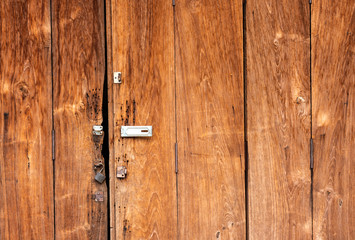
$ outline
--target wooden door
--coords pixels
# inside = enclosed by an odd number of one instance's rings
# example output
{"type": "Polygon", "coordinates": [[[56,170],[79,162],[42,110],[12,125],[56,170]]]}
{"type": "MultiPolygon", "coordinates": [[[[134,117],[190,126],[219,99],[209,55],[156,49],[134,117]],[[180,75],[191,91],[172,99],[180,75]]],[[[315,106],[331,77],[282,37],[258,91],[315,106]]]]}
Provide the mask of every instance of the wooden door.
{"type": "Polygon", "coordinates": [[[93,136],[93,126],[103,124],[102,110],[105,69],[104,0],[81,1],[83,0],[65,1],[53,0],[52,4],[53,58],[53,112],[55,136],[55,164],[54,168],[55,174],[54,178],[55,184],[54,188],[55,194],[55,239],[107,239],[107,188],[105,183],[101,184],[94,180],[95,174],[94,165],[98,164],[103,161],[101,152],[102,136],[93,136]],[[98,193],[103,193],[103,199],[96,197],[98,193]]]}
{"type": "Polygon", "coordinates": [[[175,239],[177,220],[176,197],[175,162],[175,108],[174,49],[173,9],[170,1],[162,0],[113,0],[108,11],[112,19],[111,27],[108,31],[111,51],[109,52],[112,64],[109,68],[114,72],[122,72],[122,84],[113,84],[111,74],[108,88],[112,101],[110,105],[110,128],[113,132],[110,136],[111,152],[111,158],[110,165],[112,178],[110,182],[111,196],[111,215],[113,219],[111,227],[116,230],[111,232],[111,239],[175,239]],[[153,136],[149,138],[120,138],[121,127],[126,125],[132,126],[149,125],[153,127],[153,136]],[[116,179],[115,174],[116,167],[127,167],[127,175],[125,179],[116,179]]]}
{"type": "Polygon", "coordinates": [[[115,0],[108,7],[108,60],[113,64],[108,66],[110,74],[121,72],[122,84],[114,84],[111,74],[108,86],[110,97],[110,129],[113,129],[110,139],[111,191],[111,228],[116,231],[111,231],[111,239],[183,239],[187,236],[192,239],[226,238],[245,238],[244,143],[243,62],[242,9],[242,1],[230,1],[216,5],[207,1],[195,5],[186,1],[177,2],[175,8],[170,1],[139,1],[115,0]],[[124,138],[120,136],[122,126],[153,125],[153,134],[152,138],[124,138]],[[127,177],[119,180],[115,176],[118,167],[127,167],[127,177]],[[214,14],[209,14],[214,9],[214,14]]]}
{"type": "Polygon", "coordinates": [[[178,159],[178,239],[245,239],[246,230],[245,211],[244,154],[244,105],[243,82],[243,28],[242,1],[237,0],[219,1],[210,1],[206,0],[196,1],[181,0],[176,2],[175,13],[176,101],[178,159]]]}
{"type": "Polygon", "coordinates": [[[312,134],[314,141],[314,165],[313,212],[314,239],[355,239],[355,192],[354,187],[355,165],[355,130],[354,126],[355,114],[355,2],[351,0],[346,1],[315,1],[312,5],[312,97],[313,101],[312,114],[312,134]]]}
{"type": "Polygon", "coordinates": [[[51,141],[52,119],[51,74],[51,44],[50,21],[50,1],[44,0],[30,0],[28,1],[0,1],[0,8],[0,155],[0,239],[5,240],[40,239],[53,239],[54,235],[53,182],[51,141]]]}
{"type": "Polygon", "coordinates": [[[352,239],[354,235],[354,158],[355,63],[354,59],[355,3],[350,0],[339,1],[213,0],[107,0],[39,1],[29,0],[25,1],[3,0],[0,6],[0,239],[168,239],[352,239]],[[153,136],[146,138],[121,138],[121,126],[153,126],[153,136]],[[109,174],[109,181],[101,184],[94,180],[100,164],[107,169],[102,174],[109,174]],[[104,125],[104,135],[93,135],[93,128],[104,125]],[[125,178],[116,178],[117,169],[127,168],[125,178]],[[121,72],[121,83],[113,83],[114,72],[121,72]],[[102,156],[110,152],[109,166],[102,156]]]}

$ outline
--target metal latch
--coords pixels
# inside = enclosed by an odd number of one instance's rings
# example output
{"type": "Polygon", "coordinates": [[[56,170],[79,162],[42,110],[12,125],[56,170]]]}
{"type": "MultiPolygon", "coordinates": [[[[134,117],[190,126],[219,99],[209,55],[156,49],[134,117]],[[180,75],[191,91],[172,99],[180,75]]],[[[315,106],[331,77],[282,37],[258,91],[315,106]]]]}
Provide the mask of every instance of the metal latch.
{"type": "Polygon", "coordinates": [[[152,137],[152,126],[121,126],[121,137],[152,137]]]}
{"type": "Polygon", "coordinates": [[[124,179],[126,177],[127,171],[126,167],[122,166],[118,166],[117,169],[116,177],[122,179],[124,179]]]}
{"type": "Polygon", "coordinates": [[[121,75],[121,72],[114,72],[114,83],[116,84],[120,84],[122,82],[121,77],[122,73],[121,75]]]}
{"type": "Polygon", "coordinates": [[[103,135],[103,126],[93,126],[93,135],[98,135],[99,136],[103,135]]]}

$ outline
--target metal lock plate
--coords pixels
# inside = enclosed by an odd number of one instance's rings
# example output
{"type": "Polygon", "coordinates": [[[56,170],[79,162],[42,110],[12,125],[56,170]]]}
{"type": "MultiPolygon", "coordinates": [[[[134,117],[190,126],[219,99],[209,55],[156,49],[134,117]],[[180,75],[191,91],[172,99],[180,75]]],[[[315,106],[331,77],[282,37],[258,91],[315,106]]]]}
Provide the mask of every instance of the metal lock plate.
{"type": "Polygon", "coordinates": [[[120,84],[122,82],[121,77],[122,73],[121,75],[121,72],[114,72],[114,83],[116,84],[120,84]]]}
{"type": "Polygon", "coordinates": [[[104,200],[104,195],[103,191],[99,191],[94,194],[94,198],[96,202],[103,202],[104,200]]]}
{"type": "Polygon", "coordinates": [[[93,126],[93,135],[99,136],[103,135],[103,126],[93,126]]]}
{"type": "Polygon", "coordinates": [[[105,181],[106,178],[105,175],[104,175],[100,172],[98,172],[95,176],[95,180],[101,184],[105,181]]]}
{"type": "Polygon", "coordinates": [[[121,137],[152,137],[152,126],[121,126],[121,137]]]}
{"type": "Polygon", "coordinates": [[[127,171],[126,167],[122,166],[118,166],[120,167],[117,167],[117,171],[116,176],[117,178],[124,179],[126,177],[127,171]]]}

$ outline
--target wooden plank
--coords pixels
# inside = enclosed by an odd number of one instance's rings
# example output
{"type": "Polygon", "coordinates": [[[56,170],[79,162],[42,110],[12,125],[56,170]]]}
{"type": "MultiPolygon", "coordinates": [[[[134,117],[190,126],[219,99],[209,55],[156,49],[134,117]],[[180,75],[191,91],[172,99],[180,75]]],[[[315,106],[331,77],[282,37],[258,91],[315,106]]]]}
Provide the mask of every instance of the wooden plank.
{"type": "Polygon", "coordinates": [[[53,26],[53,74],[54,122],[56,147],[55,172],[55,189],[56,239],[107,239],[107,188],[105,183],[99,184],[94,180],[95,174],[94,165],[102,161],[101,149],[102,137],[93,137],[92,130],[93,125],[101,125],[103,121],[102,115],[103,93],[105,70],[104,1],[100,0],[82,1],[84,0],[64,1],[55,0],[52,4],[53,26]],[[100,202],[93,199],[93,195],[100,191],[104,192],[104,201],[100,202]]]}
{"type": "Polygon", "coordinates": [[[351,0],[344,1],[315,1],[312,5],[312,121],[312,132],[314,140],[314,189],[313,193],[314,203],[313,207],[314,211],[314,239],[355,239],[355,189],[354,185],[355,167],[355,130],[354,126],[355,114],[355,2],[351,0]]]}
{"type": "Polygon", "coordinates": [[[116,0],[111,2],[112,30],[112,71],[122,72],[122,84],[116,84],[112,86],[112,74],[108,86],[112,87],[113,107],[114,117],[109,119],[114,123],[114,136],[109,137],[114,143],[114,162],[110,162],[112,167],[125,166],[128,171],[127,179],[116,179],[112,181],[115,192],[113,191],[114,213],[116,232],[112,239],[176,239],[176,191],[174,147],[175,142],[174,65],[174,52],[173,9],[170,1],[162,0],[116,0]],[[120,138],[120,130],[122,125],[153,125],[153,137],[144,139],[140,138],[120,138]]]}
{"type": "Polygon", "coordinates": [[[109,161],[109,177],[108,182],[109,200],[109,210],[108,214],[109,220],[109,240],[116,240],[116,236],[115,233],[116,229],[115,206],[115,185],[116,177],[115,164],[114,125],[114,114],[113,83],[113,78],[112,53],[113,55],[112,46],[112,5],[111,0],[106,0],[105,4],[106,4],[106,42],[106,76],[108,76],[107,81],[107,97],[108,115],[107,113],[108,121],[108,133],[109,161]]]}
{"type": "Polygon", "coordinates": [[[244,113],[243,90],[243,38],[242,1],[237,0],[219,1],[210,1],[206,0],[196,1],[182,0],[176,2],[176,82],[178,161],[178,221],[179,239],[244,239],[246,231],[245,213],[244,166],[244,113]]]}
{"type": "Polygon", "coordinates": [[[51,139],[52,118],[51,77],[51,66],[50,62],[51,52],[50,16],[49,1],[27,0],[29,1],[0,1],[0,120],[0,239],[4,240],[31,239],[53,239],[54,229],[52,174],[51,139]]]}
{"type": "Polygon", "coordinates": [[[247,135],[249,159],[248,192],[249,239],[310,239],[312,235],[310,158],[310,41],[309,1],[279,1],[273,0],[263,1],[251,0],[246,2],[247,74],[247,135]]]}

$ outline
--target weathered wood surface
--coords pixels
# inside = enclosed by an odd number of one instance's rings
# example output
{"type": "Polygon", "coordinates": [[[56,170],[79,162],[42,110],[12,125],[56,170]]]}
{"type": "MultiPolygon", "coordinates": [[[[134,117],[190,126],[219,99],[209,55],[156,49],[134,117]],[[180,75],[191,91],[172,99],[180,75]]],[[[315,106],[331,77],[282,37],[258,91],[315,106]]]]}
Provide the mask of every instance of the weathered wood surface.
{"type": "Polygon", "coordinates": [[[51,68],[50,59],[51,49],[50,16],[49,1],[30,1],[0,1],[0,8],[0,154],[0,239],[4,240],[41,239],[53,239],[53,201],[51,147],[51,130],[52,126],[51,101],[51,68]]]}
{"type": "Polygon", "coordinates": [[[313,221],[314,229],[314,239],[355,239],[355,193],[354,189],[355,163],[355,130],[354,126],[355,116],[355,2],[351,0],[345,1],[315,1],[312,5],[312,121],[312,127],[314,142],[314,189],[313,193],[314,203],[314,217],[313,221]]]}
{"type": "Polygon", "coordinates": [[[247,133],[249,160],[248,195],[249,239],[310,239],[312,235],[311,203],[310,148],[310,57],[309,5],[308,1],[281,1],[272,0],[266,1],[248,0],[246,4],[247,72],[247,133]]]}
{"type": "Polygon", "coordinates": [[[94,138],[92,132],[93,125],[101,125],[102,119],[103,90],[105,70],[104,1],[100,0],[82,1],[84,0],[66,1],[54,0],[52,4],[53,24],[53,88],[54,110],[54,122],[56,147],[55,160],[55,225],[56,239],[107,239],[107,191],[105,183],[101,185],[94,180],[95,175],[94,164],[102,162],[101,148],[102,139],[94,138]],[[99,191],[104,191],[104,202],[98,202],[93,199],[93,194],[99,191]]]}
{"type": "Polygon", "coordinates": [[[178,158],[178,223],[179,239],[245,239],[246,227],[245,217],[244,162],[244,113],[243,90],[243,36],[242,1],[194,1],[182,0],[176,2],[176,74],[177,124],[178,158]]]}
{"type": "Polygon", "coordinates": [[[112,31],[112,71],[122,72],[122,84],[112,84],[112,75],[110,76],[109,91],[112,91],[114,117],[109,119],[114,123],[114,136],[110,136],[110,142],[114,142],[114,157],[110,165],[114,168],[121,166],[127,167],[128,173],[126,179],[113,179],[111,183],[114,190],[112,198],[114,202],[114,214],[116,231],[110,238],[115,239],[176,239],[176,191],[174,146],[175,142],[174,65],[174,50],[173,11],[171,1],[161,0],[138,1],[122,0],[111,1],[112,31]],[[153,138],[120,138],[120,130],[122,125],[153,125],[153,138]]]}

